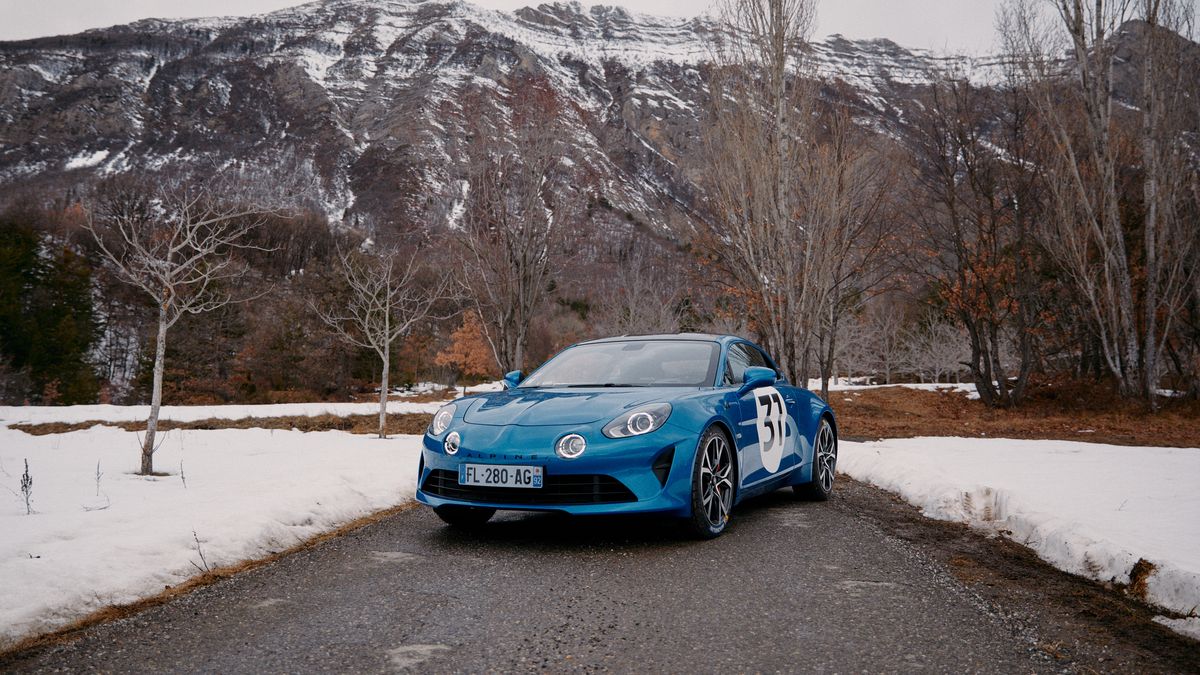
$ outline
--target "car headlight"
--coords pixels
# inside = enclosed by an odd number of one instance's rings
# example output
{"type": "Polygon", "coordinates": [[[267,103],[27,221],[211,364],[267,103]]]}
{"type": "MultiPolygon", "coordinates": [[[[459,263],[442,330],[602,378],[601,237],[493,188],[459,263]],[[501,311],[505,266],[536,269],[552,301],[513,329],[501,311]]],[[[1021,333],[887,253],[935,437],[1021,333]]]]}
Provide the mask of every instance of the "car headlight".
{"type": "Polygon", "coordinates": [[[667,420],[671,413],[671,405],[667,403],[657,403],[640,407],[625,413],[605,425],[602,431],[608,438],[624,438],[646,434],[656,430],[667,420]]]}
{"type": "Polygon", "coordinates": [[[555,445],[556,454],[565,459],[574,459],[582,455],[586,448],[586,441],[580,434],[569,434],[560,438],[555,445]]]}
{"type": "Polygon", "coordinates": [[[455,455],[459,451],[461,440],[461,435],[456,431],[448,434],[444,442],[444,451],[449,455],[455,455]]]}
{"type": "Polygon", "coordinates": [[[430,433],[435,436],[442,434],[449,426],[454,416],[456,409],[455,404],[449,404],[440,408],[435,414],[430,426],[430,433]]]}

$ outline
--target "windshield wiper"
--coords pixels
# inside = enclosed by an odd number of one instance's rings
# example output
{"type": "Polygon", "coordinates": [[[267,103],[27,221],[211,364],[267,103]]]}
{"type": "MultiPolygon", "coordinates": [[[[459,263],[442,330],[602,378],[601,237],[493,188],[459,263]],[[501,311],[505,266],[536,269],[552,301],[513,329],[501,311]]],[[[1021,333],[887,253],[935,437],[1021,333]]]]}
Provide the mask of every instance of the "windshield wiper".
{"type": "Polygon", "coordinates": [[[563,388],[614,388],[637,387],[641,387],[650,386],[643,384],[621,383],[605,383],[601,384],[580,384],[558,385],[563,388]]]}

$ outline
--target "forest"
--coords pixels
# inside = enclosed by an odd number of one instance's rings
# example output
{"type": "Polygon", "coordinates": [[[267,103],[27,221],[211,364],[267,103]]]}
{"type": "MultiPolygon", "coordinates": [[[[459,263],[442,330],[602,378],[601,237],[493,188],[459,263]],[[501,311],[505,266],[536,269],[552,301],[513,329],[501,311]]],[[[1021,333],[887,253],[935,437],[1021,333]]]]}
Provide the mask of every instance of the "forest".
{"type": "Polygon", "coordinates": [[[704,74],[712,96],[704,112],[695,205],[665,233],[636,228],[623,240],[598,242],[589,215],[611,207],[559,124],[573,106],[534,74],[517,83],[508,121],[482,115],[456,149],[470,159],[460,183],[468,186],[449,219],[384,230],[348,229],[292,195],[264,195],[233,169],[216,176],[151,173],[112,176],[63,193],[9,199],[0,217],[0,401],[9,404],[143,403],[160,394],[164,403],[282,402],[345,399],[419,382],[464,383],[532,369],[559,349],[582,339],[618,334],[694,331],[744,334],[766,346],[789,378],[825,391],[831,380],[971,382],[989,406],[1018,406],[1037,390],[1073,382],[1152,409],[1170,398],[1200,398],[1200,69],[1190,4],[1179,0],[1120,2],[1008,2],[997,23],[1010,59],[1003,82],[983,87],[958,72],[943,72],[922,92],[913,134],[898,139],[861,124],[805,54],[816,5],[805,0],[730,4],[719,20],[743,39],[714,43],[704,74]]]}

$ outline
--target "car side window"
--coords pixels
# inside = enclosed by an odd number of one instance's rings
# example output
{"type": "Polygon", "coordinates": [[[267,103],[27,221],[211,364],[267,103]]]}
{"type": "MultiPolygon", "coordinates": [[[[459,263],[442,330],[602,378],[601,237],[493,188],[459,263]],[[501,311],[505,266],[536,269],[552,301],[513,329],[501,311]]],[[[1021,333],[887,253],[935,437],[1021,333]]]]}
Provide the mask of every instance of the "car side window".
{"type": "Polygon", "coordinates": [[[743,383],[745,370],[749,367],[770,367],[764,356],[756,349],[745,343],[736,343],[728,349],[724,383],[728,386],[735,386],[743,383]]]}
{"type": "Polygon", "coordinates": [[[783,379],[783,373],[765,353],[759,349],[755,348],[754,351],[758,359],[760,359],[762,363],[753,363],[750,365],[765,367],[774,370],[779,378],[783,379]]]}

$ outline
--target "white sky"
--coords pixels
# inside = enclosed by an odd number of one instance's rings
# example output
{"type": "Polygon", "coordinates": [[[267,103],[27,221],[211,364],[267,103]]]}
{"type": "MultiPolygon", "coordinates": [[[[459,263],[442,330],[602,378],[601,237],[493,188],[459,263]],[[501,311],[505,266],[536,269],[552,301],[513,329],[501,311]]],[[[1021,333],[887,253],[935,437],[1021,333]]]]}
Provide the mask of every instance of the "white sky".
{"type": "MultiPolygon", "coordinates": [[[[996,43],[994,32],[994,15],[1000,0],[820,0],[817,36],[839,33],[852,38],[886,37],[908,47],[921,47],[938,51],[979,53],[991,50],[996,43]]],[[[125,23],[145,17],[167,18],[256,14],[303,3],[299,0],[0,0],[0,41],[77,32],[85,29],[125,23]]],[[[714,0],[606,0],[605,4],[621,5],[640,13],[679,16],[692,16],[706,11],[714,0]]],[[[499,9],[509,9],[539,4],[539,0],[473,0],[476,4],[499,9]]]]}

